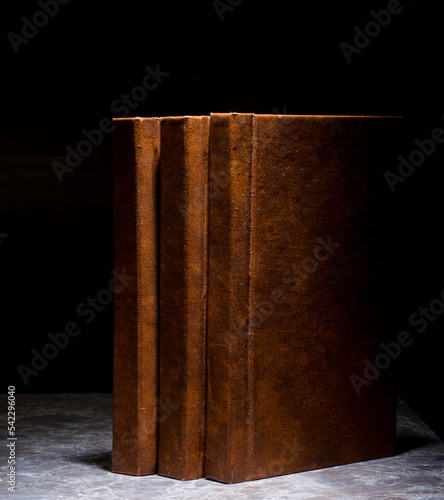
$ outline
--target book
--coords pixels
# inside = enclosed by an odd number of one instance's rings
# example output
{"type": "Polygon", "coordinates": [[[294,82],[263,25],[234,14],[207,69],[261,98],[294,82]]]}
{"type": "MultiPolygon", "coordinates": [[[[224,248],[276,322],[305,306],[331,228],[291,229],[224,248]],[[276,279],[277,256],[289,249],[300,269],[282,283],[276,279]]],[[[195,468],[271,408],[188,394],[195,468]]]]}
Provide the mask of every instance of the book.
{"type": "Polygon", "coordinates": [[[396,132],[400,119],[392,117],[259,115],[238,113],[214,114],[210,118],[210,176],[227,178],[226,187],[210,198],[207,357],[207,392],[205,476],[228,484],[383,457],[395,454],[395,397],[392,385],[384,371],[364,377],[365,368],[378,357],[382,340],[386,337],[390,302],[385,285],[387,263],[385,259],[387,190],[383,174],[396,160],[396,132]],[[363,383],[355,383],[359,374],[363,383]]]}
{"type": "Polygon", "coordinates": [[[157,193],[160,147],[160,118],[121,118],[113,120],[114,180],[114,272],[126,275],[125,286],[116,287],[114,297],[114,325],[113,412],[113,438],[112,471],[125,474],[138,475],[154,474],[157,469],[157,381],[158,377],[157,326],[158,293],[157,284],[158,265],[157,232],[157,193]]]}
{"type": "Polygon", "coordinates": [[[209,116],[186,116],[182,117],[162,117],[161,122],[160,186],[159,208],[160,218],[159,287],[159,426],[158,449],[158,474],[183,480],[203,478],[205,433],[206,341],[207,285],[207,247],[209,179],[208,174],[208,148],[209,116]]]}

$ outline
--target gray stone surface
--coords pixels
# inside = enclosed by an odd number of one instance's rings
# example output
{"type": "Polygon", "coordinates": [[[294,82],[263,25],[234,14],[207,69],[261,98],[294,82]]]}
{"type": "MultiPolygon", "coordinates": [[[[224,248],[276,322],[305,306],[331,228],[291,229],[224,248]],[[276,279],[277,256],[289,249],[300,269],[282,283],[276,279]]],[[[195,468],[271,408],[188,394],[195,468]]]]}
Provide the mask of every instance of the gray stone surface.
{"type": "Polygon", "coordinates": [[[1,417],[0,436],[4,443],[0,448],[0,462],[2,473],[0,485],[0,498],[20,500],[98,499],[109,500],[187,499],[200,500],[236,499],[275,500],[306,500],[413,499],[417,500],[436,499],[444,500],[444,443],[402,402],[398,402],[398,456],[388,458],[232,485],[226,485],[204,479],[184,482],[158,476],[134,477],[111,473],[110,466],[112,439],[112,394],[56,394],[52,395],[17,395],[17,445],[18,468],[16,493],[7,492],[6,474],[7,452],[6,443],[6,396],[1,396],[1,417]]]}

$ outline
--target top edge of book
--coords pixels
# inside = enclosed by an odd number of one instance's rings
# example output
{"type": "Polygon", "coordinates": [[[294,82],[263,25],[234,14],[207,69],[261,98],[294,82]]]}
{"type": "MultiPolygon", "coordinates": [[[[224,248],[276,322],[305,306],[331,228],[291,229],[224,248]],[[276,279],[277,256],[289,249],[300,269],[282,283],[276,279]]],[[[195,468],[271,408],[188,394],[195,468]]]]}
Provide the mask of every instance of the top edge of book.
{"type": "Polygon", "coordinates": [[[164,119],[172,120],[195,119],[209,118],[209,115],[184,115],[180,116],[173,116],[151,117],[115,117],[111,119],[114,121],[134,121],[155,120],[166,120],[164,119]]]}
{"type": "Polygon", "coordinates": [[[219,116],[223,117],[228,116],[251,116],[264,117],[287,118],[310,119],[390,119],[400,119],[404,117],[397,115],[306,115],[284,114],[277,114],[273,113],[269,114],[247,113],[240,113],[236,112],[226,113],[219,113],[215,112],[208,115],[190,115],[176,116],[154,117],[123,117],[119,118],[117,117],[113,118],[113,121],[131,121],[154,120],[162,120],[166,119],[171,120],[177,120],[201,118],[205,118],[209,116],[219,116]]]}

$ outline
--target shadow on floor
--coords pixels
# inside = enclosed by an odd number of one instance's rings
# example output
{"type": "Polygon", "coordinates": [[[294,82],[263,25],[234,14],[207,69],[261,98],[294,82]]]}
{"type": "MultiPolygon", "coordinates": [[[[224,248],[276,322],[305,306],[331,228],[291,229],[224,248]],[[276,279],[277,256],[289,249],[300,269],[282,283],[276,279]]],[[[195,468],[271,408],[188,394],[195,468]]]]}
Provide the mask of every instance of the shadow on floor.
{"type": "Polygon", "coordinates": [[[111,471],[111,450],[110,452],[106,452],[94,455],[90,455],[78,456],[76,457],[76,461],[89,465],[93,467],[101,468],[102,470],[111,471]]]}
{"type": "MultiPolygon", "coordinates": [[[[398,436],[396,440],[397,455],[400,455],[435,442],[433,439],[418,435],[405,435],[401,436],[398,436]]],[[[76,461],[86,464],[93,467],[101,468],[102,470],[111,471],[111,451],[93,455],[76,456],[76,461]]]]}
{"type": "Polygon", "coordinates": [[[396,440],[397,455],[399,455],[415,449],[420,448],[427,445],[435,442],[434,440],[423,436],[415,435],[406,435],[402,436],[398,436],[396,440]]]}

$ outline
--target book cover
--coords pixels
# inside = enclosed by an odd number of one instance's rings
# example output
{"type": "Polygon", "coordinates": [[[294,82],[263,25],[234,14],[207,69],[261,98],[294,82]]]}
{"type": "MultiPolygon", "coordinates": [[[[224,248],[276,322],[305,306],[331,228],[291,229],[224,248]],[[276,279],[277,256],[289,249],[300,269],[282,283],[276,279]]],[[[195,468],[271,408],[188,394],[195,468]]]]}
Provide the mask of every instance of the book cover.
{"type": "Polygon", "coordinates": [[[161,119],[160,192],[159,200],[160,222],[159,283],[159,406],[164,405],[169,409],[159,415],[158,474],[183,480],[203,477],[205,428],[206,341],[207,287],[207,246],[209,181],[208,172],[208,146],[209,116],[204,116],[166,117],[161,119]]]}
{"type": "Polygon", "coordinates": [[[157,323],[158,295],[157,280],[158,271],[157,254],[157,191],[160,146],[160,120],[156,118],[122,118],[113,120],[114,178],[114,271],[126,275],[125,286],[115,287],[114,306],[113,435],[112,471],[132,475],[144,475],[157,473],[157,389],[158,370],[157,323]]]}
{"type": "Polygon", "coordinates": [[[386,294],[386,188],[383,173],[395,161],[397,118],[383,117],[260,115],[231,113],[210,115],[210,176],[228,175],[227,187],[210,199],[207,368],[208,376],[206,455],[205,476],[227,484],[383,457],[395,454],[395,398],[393,388],[383,372],[358,388],[352,377],[363,373],[367,361],[376,360],[387,332],[389,299],[386,294]]]}

